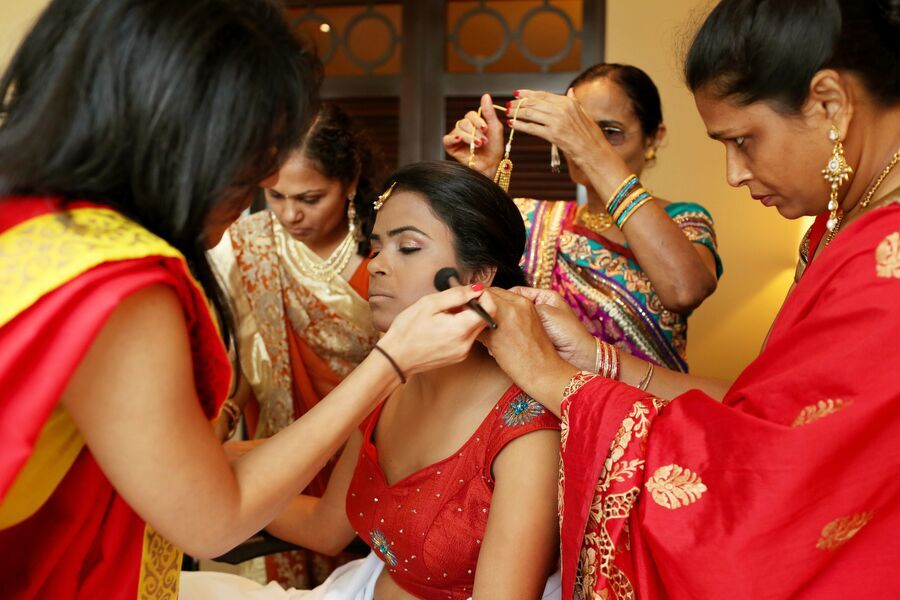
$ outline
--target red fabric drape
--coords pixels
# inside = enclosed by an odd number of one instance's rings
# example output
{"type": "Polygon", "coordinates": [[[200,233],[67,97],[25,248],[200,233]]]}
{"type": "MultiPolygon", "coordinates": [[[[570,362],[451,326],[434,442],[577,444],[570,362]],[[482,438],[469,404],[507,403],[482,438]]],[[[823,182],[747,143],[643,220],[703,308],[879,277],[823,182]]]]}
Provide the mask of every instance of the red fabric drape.
{"type": "Polygon", "coordinates": [[[762,354],[741,374],[721,404],[695,389],[667,403],[622,384],[587,375],[573,382],[563,406],[564,426],[562,505],[563,597],[646,598],[793,598],[900,597],[900,542],[900,412],[900,203],[876,210],[848,226],[812,263],[782,309],[762,354]]]}
{"type": "MultiPolygon", "coordinates": [[[[230,369],[225,351],[208,311],[205,297],[192,281],[181,259],[150,256],[142,259],[107,262],[86,271],[41,297],[0,329],[0,477],[0,503],[34,449],[39,433],[85,353],[110,314],[123,299],[148,285],[170,285],[182,300],[195,359],[194,369],[198,395],[206,415],[213,418],[227,394],[230,383],[230,369]]],[[[132,598],[137,597],[145,524],[112,487],[87,448],[83,449],[49,499],[31,517],[0,532],[0,589],[4,598],[132,598]]],[[[3,204],[0,233],[29,218],[56,211],[60,207],[54,200],[15,200],[3,204]]]]}

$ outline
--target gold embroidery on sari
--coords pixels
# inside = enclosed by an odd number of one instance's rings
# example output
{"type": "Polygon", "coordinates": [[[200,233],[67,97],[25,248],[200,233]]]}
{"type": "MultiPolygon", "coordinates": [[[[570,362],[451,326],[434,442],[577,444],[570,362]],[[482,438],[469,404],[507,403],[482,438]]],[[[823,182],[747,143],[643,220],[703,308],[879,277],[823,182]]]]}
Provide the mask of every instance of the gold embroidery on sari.
{"type": "Polygon", "coordinates": [[[147,525],[145,528],[138,588],[138,599],[143,600],[177,600],[182,557],[182,551],[147,525]]]}
{"type": "Polygon", "coordinates": [[[671,464],[658,468],[650,479],[646,482],[645,486],[651,493],[652,499],[662,507],[673,510],[689,505],[699,500],[708,489],[698,474],[693,472],[689,469],[675,464],[671,464]]]}
{"type": "Polygon", "coordinates": [[[839,399],[828,399],[819,401],[815,404],[804,407],[792,423],[790,427],[798,427],[806,425],[830,415],[834,414],[853,403],[839,399]]]}
{"type": "Polygon", "coordinates": [[[820,538],[815,547],[822,550],[834,550],[843,545],[858,533],[874,516],[874,512],[871,511],[847,516],[836,519],[828,523],[822,530],[820,538]]]}
{"type": "Polygon", "coordinates": [[[182,255],[168,243],[122,215],[110,209],[100,208],[76,208],[63,212],[40,215],[13,226],[0,235],[0,288],[4,291],[0,309],[0,327],[46,294],[91,268],[106,262],[159,256],[183,259],[182,255]]]}
{"type": "Polygon", "coordinates": [[[579,391],[581,387],[598,376],[596,374],[585,371],[581,371],[573,376],[564,390],[563,395],[563,403],[579,391]]]}
{"type": "Polygon", "coordinates": [[[884,238],[875,250],[876,266],[876,276],[882,278],[895,278],[900,279],[900,232],[894,232],[884,238]]]}
{"type": "Polygon", "coordinates": [[[309,261],[319,261],[308,248],[291,238],[270,212],[266,211],[240,220],[232,226],[221,244],[210,255],[233,302],[242,370],[253,390],[261,409],[257,437],[268,437],[294,421],[293,377],[288,342],[288,326],[321,358],[338,378],[343,378],[363,359],[377,340],[368,305],[339,274],[326,283],[304,275],[297,255],[302,253],[309,261]]]}
{"type": "Polygon", "coordinates": [[[651,398],[654,407],[659,413],[667,406],[671,403],[671,399],[666,399],[654,397],[651,398]]]}
{"type": "Polygon", "coordinates": [[[642,400],[634,403],[629,414],[622,422],[611,445],[609,454],[600,473],[588,517],[587,531],[581,549],[576,577],[575,598],[596,598],[601,591],[610,590],[618,600],[635,598],[634,588],[627,576],[614,562],[618,551],[609,532],[610,521],[627,519],[635,505],[641,489],[637,483],[645,467],[645,462],[641,459],[622,460],[626,450],[633,441],[645,441],[649,434],[649,407],[642,400]],[[624,483],[628,479],[636,480],[634,485],[614,494],[607,493],[612,483],[624,483]],[[607,583],[600,591],[594,590],[599,576],[604,577],[607,583]]]}

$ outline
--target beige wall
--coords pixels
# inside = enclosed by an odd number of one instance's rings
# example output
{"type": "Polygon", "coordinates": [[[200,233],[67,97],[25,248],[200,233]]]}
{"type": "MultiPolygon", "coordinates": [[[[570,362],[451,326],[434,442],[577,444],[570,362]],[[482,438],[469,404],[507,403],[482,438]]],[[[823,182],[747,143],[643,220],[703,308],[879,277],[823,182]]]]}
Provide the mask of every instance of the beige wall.
{"type": "Polygon", "coordinates": [[[20,41],[40,12],[49,2],[49,0],[0,0],[0,68],[5,68],[20,41]]]}
{"type": "Polygon", "coordinates": [[[606,60],[633,64],[647,71],[659,86],[669,135],[659,154],[656,166],[644,172],[644,184],[661,197],[671,200],[696,201],[707,207],[714,216],[725,272],[717,291],[690,317],[688,359],[693,373],[732,379],[757,355],[764,338],[792,280],[799,241],[805,225],[803,221],[786,221],[776,212],[751,199],[745,188],[738,190],[729,187],[725,180],[723,146],[706,138],[704,127],[681,75],[681,49],[689,44],[691,34],[712,4],[709,0],[607,0],[606,60]]]}

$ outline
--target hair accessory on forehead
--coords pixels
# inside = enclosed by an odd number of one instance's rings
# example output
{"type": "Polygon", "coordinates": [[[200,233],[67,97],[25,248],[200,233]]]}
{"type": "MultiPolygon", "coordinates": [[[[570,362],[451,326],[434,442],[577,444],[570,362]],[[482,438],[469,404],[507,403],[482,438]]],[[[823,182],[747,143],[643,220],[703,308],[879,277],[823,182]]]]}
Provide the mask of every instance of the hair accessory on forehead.
{"type": "Polygon", "coordinates": [[[373,205],[375,211],[379,211],[390,196],[395,187],[397,182],[395,180],[387,190],[377,197],[373,205]]]}

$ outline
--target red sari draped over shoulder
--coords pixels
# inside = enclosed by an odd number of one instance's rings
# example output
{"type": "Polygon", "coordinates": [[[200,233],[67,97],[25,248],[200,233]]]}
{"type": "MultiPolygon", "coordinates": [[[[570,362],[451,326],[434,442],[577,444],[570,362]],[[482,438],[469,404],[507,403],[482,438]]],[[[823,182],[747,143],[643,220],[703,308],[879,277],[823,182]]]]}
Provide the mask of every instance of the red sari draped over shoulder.
{"type": "Polygon", "coordinates": [[[695,389],[667,403],[626,385],[582,373],[572,380],[563,403],[562,479],[560,488],[563,598],[876,598],[900,597],[900,387],[900,203],[872,211],[849,226],[810,265],[781,310],[763,352],[738,378],[721,404],[695,389]]]}
{"type": "Polygon", "coordinates": [[[191,340],[198,397],[207,416],[215,417],[232,381],[230,366],[202,291],[190,275],[183,257],[164,241],[111,209],[87,203],[71,203],[63,210],[58,200],[31,198],[0,199],[0,414],[0,588],[3,599],[33,598],[76,599],[176,598],[182,552],[151,529],[118,494],[101,470],[59,400],[69,380],[109,315],[124,298],[150,285],[170,285],[181,299],[191,340]]]}

